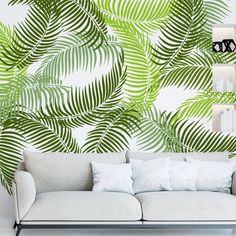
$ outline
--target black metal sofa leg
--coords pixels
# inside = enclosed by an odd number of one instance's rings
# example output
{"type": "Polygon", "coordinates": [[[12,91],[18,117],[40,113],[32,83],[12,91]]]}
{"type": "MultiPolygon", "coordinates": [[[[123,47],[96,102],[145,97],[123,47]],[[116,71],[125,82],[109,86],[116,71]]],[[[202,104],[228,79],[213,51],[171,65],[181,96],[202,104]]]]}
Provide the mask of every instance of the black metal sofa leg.
{"type": "Polygon", "coordinates": [[[14,230],[17,226],[17,223],[15,221],[14,224],[13,228],[14,230]]]}
{"type": "Polygon", "coordinates": [[[20,225],[17,225],[17,229],[16,236],[19,236],[22,229],[20,225]]]}

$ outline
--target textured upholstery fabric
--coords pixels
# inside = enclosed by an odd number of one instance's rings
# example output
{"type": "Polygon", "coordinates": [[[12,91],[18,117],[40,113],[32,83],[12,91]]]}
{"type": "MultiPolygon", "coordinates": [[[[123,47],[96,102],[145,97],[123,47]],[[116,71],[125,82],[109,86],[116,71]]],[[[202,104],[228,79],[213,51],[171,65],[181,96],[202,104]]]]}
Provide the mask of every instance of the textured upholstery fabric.
{"type": "Polygon", "coordinates": [[[232,194],[236,196],[236,171],[234,171],[232,179],[232,194]]]}
{"type": "Polygon", "coordinates": [[[227,152],[222,152],[202,153],[198,153],[194,152],[190,153],[147,153],[133,152],[127,151],[126,155],[127,161],[128,163],[130,159],[137,159],[144,160],[160,158],[170,158],[170,160],[182,161],[186,159],[187,157],[196,159],[200,160],[213,161],[229,161],[229,153],[227,152]]]}
{"type": "Polygon", "coordinates": [[[36,197],[36,190],[34,181],[30,173],[22,171],[16,171],[14,178],[13,190],[14,200],[15,212],[15,216],[17,223],[24,217],[34,202],[36,197]]]}
{"type": "Polygon", "coordinates": [[[121,192],[130,194],[134,194],[132,186],[133,182],[132,177],[132,165],[127,163],[117,165],[102,163],[92,162],[91,165],[92,165],[93,179],[93,191],[106,192],[121,192]]]}
{"type": "Polygon", "coordinates": [[[17,168],[18,171],[26,171],[25,162],[19,162],[17,168]]]}
{"type": "Polygon", "coordinates": [[[197,163],[193,163],[182,161],[170,161],[169,175],[170,189],[170,190],[175,191],[195,191],[196,189],[196,185],[195,183],[199,168],[199,164],[197,163]]]}
{"type": "Polygon", "coordinates": [[[169,181],[169,162],[170,162],[168,158],[163,158],[159,159],[154,159],[145,161],[136,159],[130,159],[131,163],[132,163],[133,175],[133,189],[134,193],[157,191],[170,190],[169,181]]]}
{"type": "Polygon", "coordinates": [[[135,196],[140,202],[142,206],[144,220],[155,221],[215,221],[224,220],[228,221],[232,220],[236,220],[236,197],[230,194],[215,192],[205,192],[201,191],[197,192],[189,192],[183,191],[181,192],[164,192],[142,193],[138,194],[135,196]]]}
{"type": "Polygon", "coordinates": [[[77,154],[63,153],[41,153],[24,151],[25,164],[27,171],[31,173],[35,181],[37,193],[59,191],[87,191],[92,190],[92,176],[91,163],[92,161],[109,163],[112,164],[120,164],[126,162],[125,156],[125,152],[115,153],[94,154],[90,153],[77,154]]]}
{"type": "Polygon", "coordinates": [[[235,164],[230,161],[226,162],[206,161],[201,161],[191,158],[187,158],[187,162],[192,163],[199,164],[199,167],[198,172],[196,176],[196,190],[201,191],[210,191],[221,192],[230,193],[230,189],[232,185],[233,165],[233,164],[235,164]]]}
{"type": "Polygon", "coordinates": [[[140,203],[138,201],[134,196],[128,194],[122,193],[105,192],[79,191],[69,191],[65,192],[54,192],[42,193],[37,195],[36,200],[27,214],[22,221],[53,221],[51,220],[58,221],[108,221],[133,221],[140,220],[142,215],[140,203]]]}

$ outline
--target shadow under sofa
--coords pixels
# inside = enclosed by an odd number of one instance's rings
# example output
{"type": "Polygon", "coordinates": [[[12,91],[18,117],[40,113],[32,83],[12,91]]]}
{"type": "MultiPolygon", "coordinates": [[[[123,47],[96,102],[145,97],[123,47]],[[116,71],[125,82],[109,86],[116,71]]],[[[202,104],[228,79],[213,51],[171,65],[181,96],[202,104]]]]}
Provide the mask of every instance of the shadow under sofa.
{"type": "Polygon", "coordinates": [[[17,230],[16,235],[19,235],[22,229],[28,229],[41,228],[48,229],[55,228],[59,229],[66,228],[95,229],[158,229],[181,228],[234,228],[236,224],[236,176],[234,173],[232,183],[231,194],[219,192],[197,191],[172,191],[146,192],[133,195],[115,192],[98,192],[92,191],[92,172],[90,163],[93,161],[115,164],[120,164],[128,162],[130,158],[144,159],[163,158],[168,157],[172,160],[184,161],[186,157],[191,157],[196,159],[212,161],[228,161],[228,153],[142,153],[128,152],[95,154],[89,153],[79,154],[24,152],[24,162],[20,163],[15,175],[13,183],[13,194],[15,209],[15,217],[17,230]]]}

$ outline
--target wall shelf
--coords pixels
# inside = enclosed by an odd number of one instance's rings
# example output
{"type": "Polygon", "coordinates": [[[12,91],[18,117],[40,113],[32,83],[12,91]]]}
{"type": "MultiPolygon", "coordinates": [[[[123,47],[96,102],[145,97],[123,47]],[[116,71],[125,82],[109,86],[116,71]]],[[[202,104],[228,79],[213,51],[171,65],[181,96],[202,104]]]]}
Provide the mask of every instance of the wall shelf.
{"type": "MultiPolygon", "coordinates": [[[[213,42],[223,42],[221,41],[226,40],[233,39],[236,44],[236,24],[216,24],[218,25],[214,25],[212,30],[213,42]]],[[[225,51],[226,47],[223,43],[222,46],[222,50],[225,51]]],[[[232,50],[235,49],[235,45],[234,47],[233,44],[229,44],[232,46],[230,46],[232,50]]],[[[220,47],[216,46],[217,49],[220,47]]],[[[233,51],[236,52],[236,50],[233,51]]]]}
{"type": "Polygon", "coordinates": [[[230,134],[236,136],[236,104],[216,104],[214,105],[213,106],[213,131],[216,132],[222,132],[225,134],[230,134]]]}
{"type": "Polygon", "coordinates": [[[236,64],[217,64],[213,65],[213,91],[218,92],[236,92],[236,64]]]}
{"type": "Polygon", "coordinates": [[[213,26],[213,41],[222,41],[224,39],[230,39],[230,38],[235,40],[236,42],[236,24],[218,24],[213,26]]]}

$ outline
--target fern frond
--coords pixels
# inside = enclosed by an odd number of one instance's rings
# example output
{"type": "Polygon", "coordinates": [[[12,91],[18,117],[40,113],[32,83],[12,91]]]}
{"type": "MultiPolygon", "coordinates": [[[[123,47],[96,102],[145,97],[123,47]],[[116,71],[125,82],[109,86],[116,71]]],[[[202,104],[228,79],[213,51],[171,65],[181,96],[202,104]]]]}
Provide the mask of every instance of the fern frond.
{"type": "Polygon", "coordinates": [[[117,152],[128,148],[129,139],[134,129],[138,127],[139,121],[139,113],[134,109],[130,106],[126,107],[124,106],[115,109],[105,115],[101,121],[97,125],[94,130],[89,132],[85,143],[82,148],[83,152],[93,152],[97,153],[108,152],[117,152]]]}
{"type": "Polygon", "coordinates": [[[52,10],[44,9],[37,7],[31,7],[26,18],[25,22],[20,24],[14,28],[15,38],[14,36],[12,42],[8,47],[4,47],[4,51],[2,53],[5,59],[1,59],[10,69],[16,66],[19,68],[23,68],[33,63],[38,61],[47,51],[50,47],[54,45],[56,39],[61,31],[61,23],[58,14],[52,10]]]}
{"type": "Polygon", "coordinates": [[[236,136],[224,135],[217,132],[212,132],[204,127],[204,125],[198,122],[190,122],[186,119],[182,120],[178,118],[178,114],[162,113],[155,108],[145,113],[140,125],[140,129],[137,131],[136,136],[138,140],[138,144],[141,149],[145,151],[164,152],[222,152],[224,151],[235,152],[236,148],[236,136]]]}
{"type": "Polygon", "coordinates": [[[13,81],[9,85],[9,93],[4,97],[0,101],[0,120],[8,119],[9,117],[14,116],[18,113],[22,111],[27,112],[33,112],[41,108],[42,110],[48,104],[58,102],[62,102],[66,98],[68,93],[71,89],[70,87],[62,85],[62,81],[54,79],[50,77],[39,75],[29,75],[27,76],[22,76],[18,77],[13,81]]]}
{"type": "Polygon", "coordinates": [[[119,58],[120,54],[122,53],[122,49],[120,48],[116,39],[114,36],[107,36],[106,39],[107,43],[101,45],[98,49],[99,42],[92,47],[85,43],[84,39],[79,35],[70,35],[59,38],[56,43],[53,47],[49,49],[47,53],[43,59],[39,69],[37,73],[45,74],[51,76],[55,78],[61,78],[62,76],[66,76],[76,71],[81,70],[89,71],[93,70],[96,66],[100,66],[107,63],[111,62],[115,64],[119,58]]]}
{"type": "Polygon", "coordinates": [[[159,91],[159,78],[160,74],[159,68],[152,60],[152,54],[153,50],[149,39],[143,35],[137,32],[133,32],[122,29],[123,30],[114,30],[122,47],[124,51],[124,62],[127,67],[127,79],[125,85],[126,95],[128,99],[136,103],[142,103],[144,108],[148,109],[153,103],[155,101],[159,91]]]}
{"type": "Polygon", "coordinates": [[[14,35],[12,28],[2,23],[0,23],[0,58],[1,58],[0,63],[0,120],[1,120],[7,116],[10,111],[6,108],[9,108],[9,104],[7,101],[14,98],[12,98],[12,92],[17,93],[21,90],[21,84],[19,80],[19,78],[21,78],[25,76],[27,71],[27,68],[18,69],[16,66],[10,69],[9,69],[7,65],[2,62],[2,60],[7,61],[7,58],[2,54],[3,50],[3,47],[8,47],[9,43],[12,42],[14,35]]]}
{"type": "Polygon", "coordinates": [[[192,51],[196,44],[199,36],[205,23],[205,18],[206,14],[203,10],[203,0],[176,0],[172,5],[172,16],[168,22],[165,26],[161,31],[161,35],[159,38],[159,43],[157,49],[155,49],[154,57],[154,61],[157,60],[156,63],[164,68],[169,66],[173,66],[180,61],[186,57],[192,51]]]}
{"type": "Polygon", "coordinates": [[[203,26],[202,31],[198,38],[198,42],[196,43],[196,47],[210,51],[212,51],[212,28],[214,24],[218,24],[223,23],[223,21],[227,15],[229,11],[229,7],[225,1],[223,0],[216,1],[214,0],[204,0],[203,3],[203,10],[206,14],[206,20],[204,25],[203,26]]]}
{"type": "Polygon", "coordinates": [[[6,188],[10,195],[12,192],[12,182],[14,175],[14,173],[17,167],[18,163],[22,158],[22,152],[24,148],[24,141],[21,135],[16,131],[4,125],[2,126],[0,123],[0,181],[2,185],[6,188]]]}
{"type": "Polygon", "coordinates": [[[100,41],[100,45],[98,47],[105,41],[105,36],[107,33],[107,27],[104,21],[103,16],[99,9],[93,1],[89,0],[64,0],[60,2],[59,10],[61,14],[61,18],[64,26],[69,31],[80,34],[89,45],[92,46],[96,43],[100,41]]]}
{"type": "Polygon", "coordinates": [[[212,87],[212,68],[213,64],[221,63],[221,59],[216,56],[212,53],[211,54],[203,51],[197,53],[195,52],[191,53],[188,57],[173,66],[164,69],[161,78],[161,87],[173,86],[174,85],[178,87],[183,87],[186,89],[208,89],[212,87]]]}
{"type": "Polygon", "coordinates": [[[212,108],[214,104],[229,104],[236,103],[236,93],[230,92],[224,93],[218,92],[214,92],[211,90],[208,90],[204,91],[200,91],[197,96],[186,100],[179,108],[178,111],[180,117],[187,118],[195,118],[193,117],[202,118],[206,118],[211,119],[212,117],[212,108]]]}
{"type": "Polygon", "coordinates": [[[131,0],[127,1],[121,0],[113,0],[107,1],[99,0],[95,0],[95,2],[98,6],[103,14],[106,22],[109,25],[113,28],[117,28],[137,30],[141,33],[145,32],[151,34],[160,29],[169,18],[170,14],[170,10],[171,0],[151,0],[147,1],[139,0],[131,0]]]}
{"type": "Polygon", "coordinates": [[[45,120],[43,115],[39,113],[26,114],[28,113],[20,113],[16,118],[11,120],[11,126],[21,134],[27,142],[36,147],[40,150],[44,152],[62,152],[71,153],[69,152],[75,153],[80,152],[80,148],[76,140],[72,135],[72,130],[61,126],[57,123],[46,119],[45,120]]]}
{"type": "Polygon", "coordinates": [[[83,88],[84,89],[78,88],[72,89],[67,98],[62,103],[56,102],[51,104],[47,106],[47,110],[45,114],[45,118],[58,121],[62,125],[66,127],[77,127],[82,126],[86,124],[90,125],[97,121],[101,119],[104,114],[114,108],[122,99],[121,94],[122,94],[121,90],[126,78],[126,71],[123,65],[123,58],[121,58],[108,74],[103,76],[101,80],[96,80],[91,83],[83,88]]]}
{"type": "Polygon", "coordinates": [[[226,2],[225,0],[217,0],[219,1],[211,0],[204,0],[203,3],[203,8],[207,15],[206,17],[207,21],[206,22],[205,27],[208,32],[212,32],[212,26],[215,24],[223,23],[223,21],[227,15],[230,11],[229,6],[226,2]]]}

